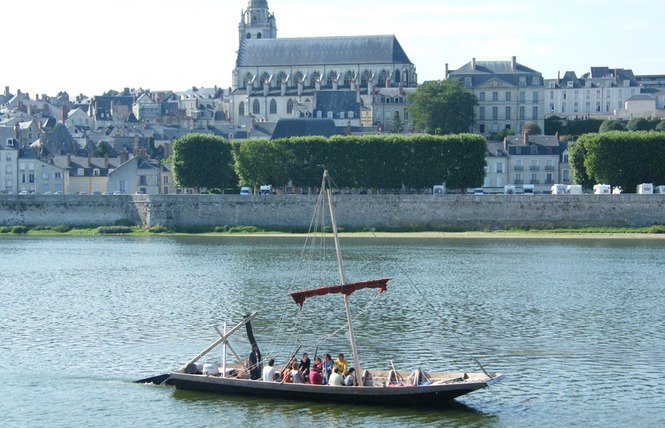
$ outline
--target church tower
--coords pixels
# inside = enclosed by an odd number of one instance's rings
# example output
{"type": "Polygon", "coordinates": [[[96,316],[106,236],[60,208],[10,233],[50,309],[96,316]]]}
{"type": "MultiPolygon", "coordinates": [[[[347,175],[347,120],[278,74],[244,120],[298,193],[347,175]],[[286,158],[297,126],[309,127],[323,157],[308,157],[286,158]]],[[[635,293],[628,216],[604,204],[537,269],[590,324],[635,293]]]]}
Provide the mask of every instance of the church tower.
{"type": "Polygon", "coordinates": [[[249,0],[247,9],[241,12],[241,20],[239,26],[239,44],[241,44],[243,39],[257,39],[268,38],[273,39],[277,37],[277,29],[274,14],[270,13],[267,0],[249,0]]]}

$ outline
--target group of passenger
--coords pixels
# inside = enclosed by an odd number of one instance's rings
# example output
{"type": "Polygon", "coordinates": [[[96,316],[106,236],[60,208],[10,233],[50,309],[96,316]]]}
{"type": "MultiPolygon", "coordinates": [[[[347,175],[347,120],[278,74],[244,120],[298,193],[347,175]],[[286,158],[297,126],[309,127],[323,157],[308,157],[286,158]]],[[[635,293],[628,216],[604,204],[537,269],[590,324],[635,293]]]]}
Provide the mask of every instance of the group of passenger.
{"type": "Polygon", "coordinates": [[[308,354],[304,352],[300,361],[293,357],[280,373],[276,372],[274,366],[275,362],[273,358],[269,360],[267,365],[260,370],[260,353],[253,348],[249,358],[250,370],[250,379],[261,379],[268,382],[307,383],[320,385],[343,386],[351,386],[356,385],[356,381],[354,368],[348,368],[348,363],[343,354],[339,353],[337,359],[333,360],[330,354],[325,354],[323,359],[316,357],[311,361],[308,354]],[[257,369],[261,371],[261,375],[257,376],[257,369]]]}

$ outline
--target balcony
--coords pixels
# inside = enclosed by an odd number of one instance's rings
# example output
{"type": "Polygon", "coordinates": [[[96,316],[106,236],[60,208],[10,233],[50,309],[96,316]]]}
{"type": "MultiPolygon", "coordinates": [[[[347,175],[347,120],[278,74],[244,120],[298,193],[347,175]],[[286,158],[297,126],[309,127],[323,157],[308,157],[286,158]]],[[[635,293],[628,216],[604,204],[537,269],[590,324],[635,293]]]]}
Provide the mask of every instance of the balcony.
{"type": "Polygon", "coordinates": [[[531,170],[529,171],[539,171],[540,169],[538,165],[531,165],[529,169],[531,170]]]}
{"type": "Polygon", "coordinates": [[[524,169],[522,165],[516,165],[513,167],[514,171],[523,171],[523,169],[524,169]]]}

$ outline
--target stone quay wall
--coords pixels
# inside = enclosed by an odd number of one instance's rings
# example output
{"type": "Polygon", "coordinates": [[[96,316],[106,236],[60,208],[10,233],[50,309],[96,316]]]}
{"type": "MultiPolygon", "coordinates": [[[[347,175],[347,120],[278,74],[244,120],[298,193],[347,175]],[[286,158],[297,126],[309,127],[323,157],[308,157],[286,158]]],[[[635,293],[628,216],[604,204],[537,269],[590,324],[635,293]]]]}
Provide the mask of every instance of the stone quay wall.
{"type": "MultiPolygon", "coordinates": [[[[505,229],[512,227],[549,228],[576,227],[641,227],[665,223],[665,194],[643,195],[626,194],[622,195],[354,195],[340,194],[334,196],[336,216],[340,227],[393,229],[420,229],[471,228],[481,230],[505,229]]],[[[231,195],[0,195],[0,226],[27,225],[51,225],[92,226],[111,225],[120,220],[148,227],[158,225],[186,227],[205,226],[251,226],[307,229],[310,223],[317,195],[253,195],[249,196],[231,195]]]]}

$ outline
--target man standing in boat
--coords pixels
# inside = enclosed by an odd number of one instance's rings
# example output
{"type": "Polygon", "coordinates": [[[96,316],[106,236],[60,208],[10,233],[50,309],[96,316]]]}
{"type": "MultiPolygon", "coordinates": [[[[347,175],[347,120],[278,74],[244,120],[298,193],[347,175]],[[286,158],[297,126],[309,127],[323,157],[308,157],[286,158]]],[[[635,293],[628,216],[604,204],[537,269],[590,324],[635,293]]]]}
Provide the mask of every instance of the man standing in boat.
{"type": "Polygon", "coordinates": [[[262,378],[261,355],[257,343],[252,343],[252,350],[249,355],[248,367],[250,371],[250,379],[254,380],[262,378]]]}

